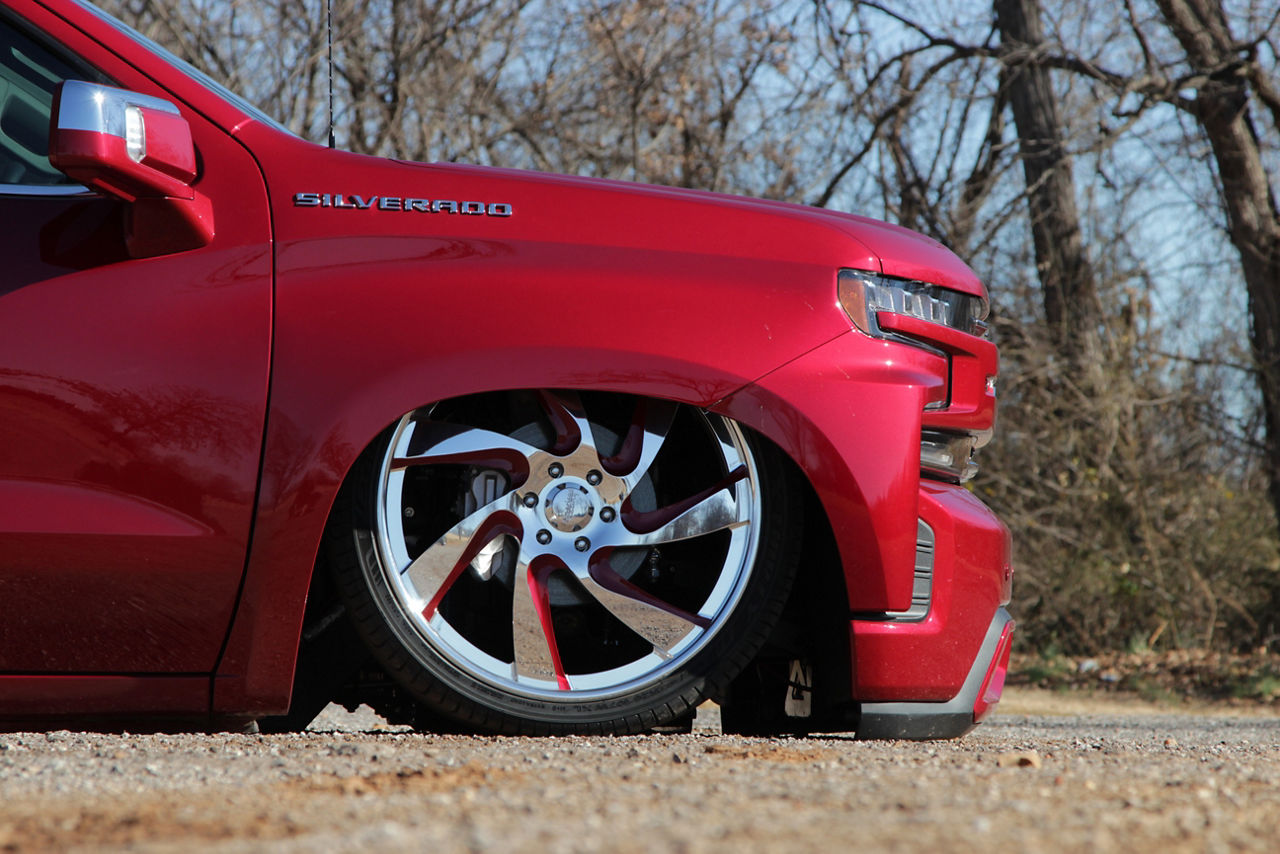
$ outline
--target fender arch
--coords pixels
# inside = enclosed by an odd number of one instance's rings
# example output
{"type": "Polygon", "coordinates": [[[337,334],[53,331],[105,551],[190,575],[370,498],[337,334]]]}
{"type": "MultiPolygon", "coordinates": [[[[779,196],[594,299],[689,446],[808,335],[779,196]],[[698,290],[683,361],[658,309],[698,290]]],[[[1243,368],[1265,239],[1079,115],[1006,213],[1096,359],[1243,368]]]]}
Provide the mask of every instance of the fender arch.
{"type": "MultiPolygon", "coordinates": [[[[306,428],[289,413],[284,394],[277,397],[269,416],[259,505],[244,583],[223,655],[213,681],[213,711],[261,716],[283,714],[288,710],[307,601],[325,529],[338,494],[359,456],[405,413],[437,401],[483,392],[512,392],[548,388],[621,393],[660,398],[704,408],[744,383],[741,378],[723,375],[706,366],[652,356],[643,357],[649,371],[643,376],[620,360],[620,370],[584,385],[582,374],[564,358],[559,370],[547,370],[545,350],[536,364],[492,360],[490,381],[471,387],[443,365],[404,371],[357,387],[323,418],[314,418],[306,428]],[[507,386],[499,380],[514,378],[520,384],[507,386]]],[[[570,354],[578,361],[586,351],[574,350],[570,354]]]]}

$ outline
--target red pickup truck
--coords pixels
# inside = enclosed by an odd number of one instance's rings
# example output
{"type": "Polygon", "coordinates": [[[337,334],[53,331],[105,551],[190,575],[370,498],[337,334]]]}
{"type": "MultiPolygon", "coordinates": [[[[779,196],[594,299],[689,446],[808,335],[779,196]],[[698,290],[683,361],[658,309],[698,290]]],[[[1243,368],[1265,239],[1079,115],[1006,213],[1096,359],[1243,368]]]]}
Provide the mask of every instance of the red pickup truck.
{"type": "Polygon", "coordinates": [[[987,293],[971,270],[939,243],[879,221],[800,206],[675,189],[454,164],[418,164],[345,153],[305,141],[123,24],[78,0],[2,0],[0,25],[0,726],[304,727],[326,703],[361,704],[424,728],[512,733],[621,733],[686,726],[704,699],[720,702],[728,732],[856,731],[860,737],[944,738],[965,733],[999,700],[1011,643],[1009,533],[964,485],[994,425],[996,350],[986,334],[987,293]]]}

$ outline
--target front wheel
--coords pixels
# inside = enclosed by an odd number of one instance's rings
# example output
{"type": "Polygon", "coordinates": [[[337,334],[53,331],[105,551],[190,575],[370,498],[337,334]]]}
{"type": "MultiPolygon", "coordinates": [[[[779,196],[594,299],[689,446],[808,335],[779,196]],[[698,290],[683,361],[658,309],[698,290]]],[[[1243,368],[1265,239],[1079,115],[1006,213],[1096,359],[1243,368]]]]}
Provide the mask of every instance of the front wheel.
{"type": "Polygon", "coordinates": [[[678,720],[736,676],[763,644],[781,610],[795,572],[798,503],[784,462],[729,420],[691,407],[619,395],[540,392],[473,396],[407,413],[362,459],[335,511],[330,533],[332,564],[357,629],[381,665],[435,716],[475,729],[528,734],[636,732],[678,720]]]}

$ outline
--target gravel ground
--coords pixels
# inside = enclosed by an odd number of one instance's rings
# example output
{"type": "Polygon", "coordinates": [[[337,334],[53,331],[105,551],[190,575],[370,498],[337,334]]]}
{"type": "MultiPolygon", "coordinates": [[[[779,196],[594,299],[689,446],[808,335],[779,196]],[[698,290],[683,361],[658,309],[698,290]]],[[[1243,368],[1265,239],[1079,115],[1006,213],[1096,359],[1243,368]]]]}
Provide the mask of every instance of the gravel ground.
{"type": "Polygon", "coordinates": [[[861,743],[846,737],[767,739],[722,736],[714,709],[706,709],[692,735],[545,739],[436,736],[397,731],[371,715],[327,713],[308,733],[296,735],[110,735],[61,732],[0,734],[0,851],[468,851],[809,851],[836,845],[879,851],[1276,851],[1280,816],[1280,718],[1151,713],[1141,710],[1073,715],[999,714],[962,741],[925,743],[861,743]]]}

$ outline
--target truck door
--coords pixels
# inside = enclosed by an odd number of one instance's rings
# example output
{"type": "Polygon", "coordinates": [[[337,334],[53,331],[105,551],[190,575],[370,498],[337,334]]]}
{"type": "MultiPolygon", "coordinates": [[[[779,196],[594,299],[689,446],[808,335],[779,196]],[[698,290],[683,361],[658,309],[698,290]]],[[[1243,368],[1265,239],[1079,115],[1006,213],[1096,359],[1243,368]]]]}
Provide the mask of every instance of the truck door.
{"type": "Polygon", "coordinates": [[[245,565],[261,453],[270,354],[271,268],[265,187],[256,163],[238,143],[186,105],[177,105],[191,127],[200,171],[195,186],[213,201],[215,236],[199,249],[143,258],[130,257],[124,234],[128,206],[78,187],[50,166],[46,155],[53,93],[63,78],[85,79],[169,99],[165,91],[59,18],[38,7],[20,4],[29,20],[0,8],[0,674],[211,673],[227,631],[245,565]]]}

